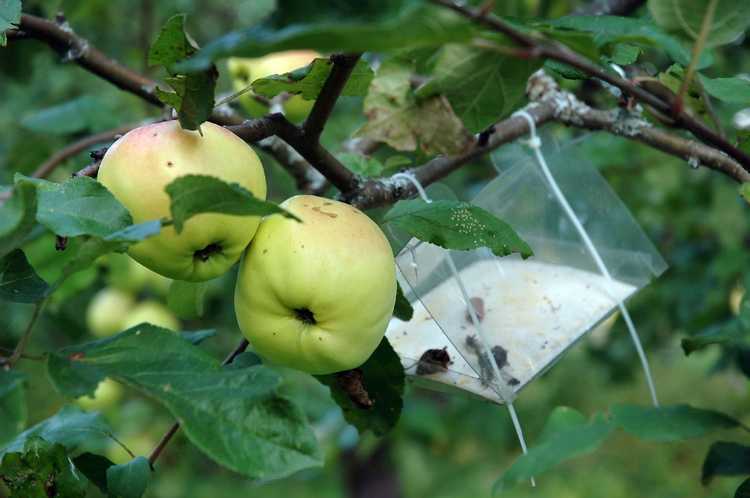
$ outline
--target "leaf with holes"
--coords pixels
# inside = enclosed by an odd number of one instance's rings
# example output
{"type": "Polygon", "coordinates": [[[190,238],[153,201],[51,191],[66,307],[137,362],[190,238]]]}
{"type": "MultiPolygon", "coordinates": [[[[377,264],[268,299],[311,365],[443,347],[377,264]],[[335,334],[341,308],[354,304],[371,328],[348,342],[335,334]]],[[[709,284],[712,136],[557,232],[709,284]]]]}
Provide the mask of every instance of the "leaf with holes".
{"type": "Polygon", "coordinates": [[[532,250],[509,225],[484,209],[467,202],[441,200],[429,203],[417,199],[400,201],[384,216],[383,221],[394,225],[420,240],[453,250],[472,250],[487,246],[496,256],[504,256],[514,253],[519,253],[525,258],[532,255],[532,250]]]}
{"type": "Polygon", "coordinates": [[[218,463],[232,470],[256,479],[278,478],[321,463],[321,454],[314,435],[301,410],[288,399],[277,392],[281,379],[274,371],[260,364],[231,369],[223,368],[218,361],[203,350],[170,331],[144,324],[103,340],[65,348],[49,356],[47,365],[50,378],[57,389],[64,395],[72,398],[91,393],[103,377],[109,377],[136,389],[160,402],[179,420],[186,435],[196,446],[218,463]]]}
{"type": "MultiPolygon", "coordinates": [[[[333,66],[333,62],[328,58],[316,58],[309,65],[284,74],[270,76],[258,79],[252,82],[252,88],[256,94],[271,98],[284,92],[301,95],[305,100],[313,100],[317,98],[333,66]]],[[[374,74],[368,63],[360,58],[356,64],[341,93],[342,96],[364,96],[366,93],[374,74]]]]}
{"type": "Polygon", "coordinates": [[[218,213],[242,216],[263,216],[278,213],[290,218],[301,221],[295,216],[272,202],[259,199],[249,191],[238,184],[225,182],[219,178],[203,175],[185,175],[174,180],[165,188],[171,199],[170,209],[176,231],[179,233],[187,220],[193,216],[202,213],[218,213]]]}
{"type": "Polygon", "coordinates": [[[523,59],[503,56],[494,51],[463,45],[448,45],[441,50],[436,62],[436,67],[432,79],[416,91],[417,98],[423,98],[437,94],[442,94],[446,96],[456,114],[471,132],[479,132],[508,115],[519,106],[525,95],[526,82],[531,74],[539,68],[541,63],[538,59],[530,58],[523,59]]]}

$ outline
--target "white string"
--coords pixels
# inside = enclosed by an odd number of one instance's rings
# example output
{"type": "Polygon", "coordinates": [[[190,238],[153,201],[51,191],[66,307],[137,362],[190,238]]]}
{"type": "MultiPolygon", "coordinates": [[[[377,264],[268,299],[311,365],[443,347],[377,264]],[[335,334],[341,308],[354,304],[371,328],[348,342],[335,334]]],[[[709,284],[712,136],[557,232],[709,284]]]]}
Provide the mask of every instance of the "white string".
{"type": "MultiPolygon", "coordinates": [[[[610,282],[614,281],[598,251],[559,187],[551,173],[541,150],[541,141],[536,132],[534,120],[528,112],[522,110],[512,114],[525,119],[529,126],[530,139],[526,142],[533,151],[538,164],[561,206],[579,234],[602,275],[610,282]]],[[[659,404],[654,383],[648,361],[634,324],[622,300],[616,299],[620,311],[623,317],[640,360],[654,406],[658,408],[659,404]]]]}
{"type": "MultiPolygon", "coordinates": [[[[480,337],[479,345],[482,350],[481,352],[489,361],[493,370],[494,378],[501,382],[503,376],[485,339],[485,335],[477,312],[452,258],[451,252],[446,250],[447,260],[453,276],[459,288],[463,298],[467,306],[471,320],[480,337]]],[[[527,454],[528,451],[523,431],[518,417],[512,402],[512,390],[509,394],[503,388],[496,384],[491,384],[495,389],[497,393],[506,404],[512,423],[517,435],[523,454],[527,454]]],[[[413,184],[423,201],[430,204],[432,201],[419,181],[413,173],[409,172],[401,172],[393,175],[392,178],[402,178],[413,184]]],[[[531,481],[531,485],[536,486],[535,480],[532,476],[531,481]]],[[[417,263],[413,261],[413,266],[417,263]]]]}

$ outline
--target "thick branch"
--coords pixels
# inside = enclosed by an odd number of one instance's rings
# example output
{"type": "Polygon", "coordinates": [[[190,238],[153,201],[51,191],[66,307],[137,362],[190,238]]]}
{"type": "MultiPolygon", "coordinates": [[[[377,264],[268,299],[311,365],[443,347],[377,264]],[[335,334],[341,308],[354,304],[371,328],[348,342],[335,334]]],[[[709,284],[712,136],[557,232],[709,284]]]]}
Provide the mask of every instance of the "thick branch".
{"type": "Polygon", "coordinates": [[[536,37],[521,31],[497,17],[479,9],[475,10],[450,0],[431,0],[435,3],[451,9],[460,14],[488,28],[503,34],[526,49],[528,57],[539,57],[563,62],[580,70],[591,76],[598,78],[619,88],[626,94],[633,97],[661,112],[674,118],[674,125],[688,130],[697,138],[723,151],[737,160],[746,170],[750,171],[750,157],[745,153],[708,127],[684,111],[674,113],[671,105],[658,97],[633,83],[607,71],[560,43],[536,37]]]}
{"type": "Polygon", "coordinates": [[[50,174],[61,164],[68,159],[96,145],[113,141],[120,135],[124,134],[140,125],[135,125],[127,125],[92,135],[73,143],[58,151],[50,157],[35,170],[32,176],[36,178],[45,178],[50,174]]]}
{"type": "Polygon", "coordinates": [[[303,126],[304,134],[312,141],[318,141],[325,125],[332,112],[336,102],[348,80],[361,54],[334,54],[330,58],[333,65],[324,85],[315,101],[314,105],[303,126]]]}

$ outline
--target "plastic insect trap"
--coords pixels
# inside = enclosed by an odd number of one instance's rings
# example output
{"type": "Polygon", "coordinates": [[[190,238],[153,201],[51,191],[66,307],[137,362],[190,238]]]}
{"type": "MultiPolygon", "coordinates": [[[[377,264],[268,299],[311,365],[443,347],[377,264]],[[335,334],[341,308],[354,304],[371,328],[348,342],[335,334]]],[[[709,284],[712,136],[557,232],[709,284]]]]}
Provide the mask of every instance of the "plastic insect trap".
{"type": "MultiPolygon", "coordinates": [[[[412,238],[397,256],[400,283],[415,312],[409,322],[393,319],[386,335],[400,356],[408,376],[427,387],[456,388],[508,406],[520,437],[520,428],[511,404],[520,391],[557,361],[565,351],[617,311],[626,321],[646,372],[654,403],[656,398],[644,353],[624,304],[627,299],[666,269],[665,263],[616,194],[572,142],[563,148],[547,146],[548,165],[534,140],[530,141],[534,158],[526,152],[492,157],[500,174],[471,201],[508,223],[532,248],[534,255],[524,261],[519,255],[497,257],[488,250],[450,251],[412,238]]],[[[422,198],[430,199],[431,189],[422,198]]]]}

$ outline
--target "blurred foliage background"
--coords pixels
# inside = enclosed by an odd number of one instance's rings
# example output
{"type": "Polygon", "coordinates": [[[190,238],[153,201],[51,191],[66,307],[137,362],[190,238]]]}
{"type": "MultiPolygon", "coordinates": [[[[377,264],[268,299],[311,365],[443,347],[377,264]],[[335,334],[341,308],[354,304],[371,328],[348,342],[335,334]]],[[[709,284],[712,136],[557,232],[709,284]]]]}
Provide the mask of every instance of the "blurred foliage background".
{"type": "MultiPolygon", "coordinates": [[[[739,348],[710,348],[685,358],[679,340],[732,318],[729,301],[750,262],[748,209],[729,180],[705,169],[692,170],[684,162],[624,140],[594,133],[578,145],[607,178],[665,257],[671,269],[632,300],[631,310],[649,352],[661,397],[664,403],[686,403],[731,414],[750,424],[750,350],[739,348]]],[[[221,496],[296,497],[382,496],[396,488],[404,497],[465,498],[488,495],[494,481],[520,451],[505,409],[478,400],[409,388],[401,421],[395,432],[381,440],[356,434],[327,396],[326,389],[308,377],[288,372],[285,386],[304,406],[326,448],[326,467],[272,483],[251,482],[216,466],[179,435],[165,452],[146,496],[200,498],[221,496]]],[[[10,183],[15,171],[29,173],[59,148],[89,134],[155,115],[143,102],[60,58],[40,42],[26,41],[0,51],[0,183],[10,183]]],[[[331,17],[342,10],[363,16],[387,15],[389,1],[303,0],[167,0],[161,1],[47,0],[23,2],[25,11],[49,18],[62,11],[76,32],[119,61],[156,77],[164,76],[145,66],[145,54],[160,25],[176,12],[188,13],[188,30],[199,43],[267,18],[278,25],[331,17]]],[[[693,496],[726,497],[737,487],[737,479],[717,479],[705,487],[700,484],[700,466],[713,437],[672,444],[647,443],[620,434],[594,454],[571,462],[538,478],[538,490],[521,485],[506,496],[600,497],[657,496],[661,498],[693,496]]],[[[584,341],[521,395],[516,405],[531,444],[553,406],[568,405],[588,414],[606,409],[615,402],[648,403],[644,381],[624,326],[619,321],[607,336],[584,341]]],[[[54,349],[93,338],[85,320],[88,304],[103,287],[121,288],[138,301],[153,300],[165,304],[165,295],[158,285],[128,283],[131,268],[110,260],[77,275],[54,298],[41,320],[30,352],[54,349]]],[[[173,419],[154,402],[125,389],[103,410],[120,440],[138,454],[148,454],[173,419]]],[[[240,337],[232,309],[233,275],[226,275],[209,286],[204,317],[180,322],[184,329],[217,328],[219,334],[204,344],[219,357],[231,349],[240,337]]],[[[31,377],[28,402],[31,424],[52,415],[64,402],[48,382],[42,363],[24,360],[19,367],[31,377]]],[[[498,13],[523,17],[552,17],[566,13],[583,3],[572,0],[496,1],[498,13]]],[[[323,138],[333,149],[363,122],[360,98],[342,98],[323,138]]],[[[460,197],[468,198],[495,174],[488,158],[455,172],[446,182],[460,197]]],[[[0,304],[0,347],[12,349],[28,320],[31,306],[0,304]]],[[[49,280],[59,268],[52,234],[42,234],[26,251],[38,271],[49,280]]],[[[748,43],[742,39],[716,54],[715,75],[742,73],[750,63],[748,43]]],[[[271,200],[281,200],[294,193],[294,181],[266,155],[271,200]]],[[[88,162],[84,152],[57,170],[52,179],[62,180],[88,162]]],[[[563,141],[579,132],[556,128],[550,132],[563,141]]],[[[231,91],[225,68],[221,67],[220,92],[231,91]]],[[[736,109],[723,106],[716,111],[728,123],[736,109]]],[[[113,445],[111,459],[124,458],[124,452],[113,445]]]]}

